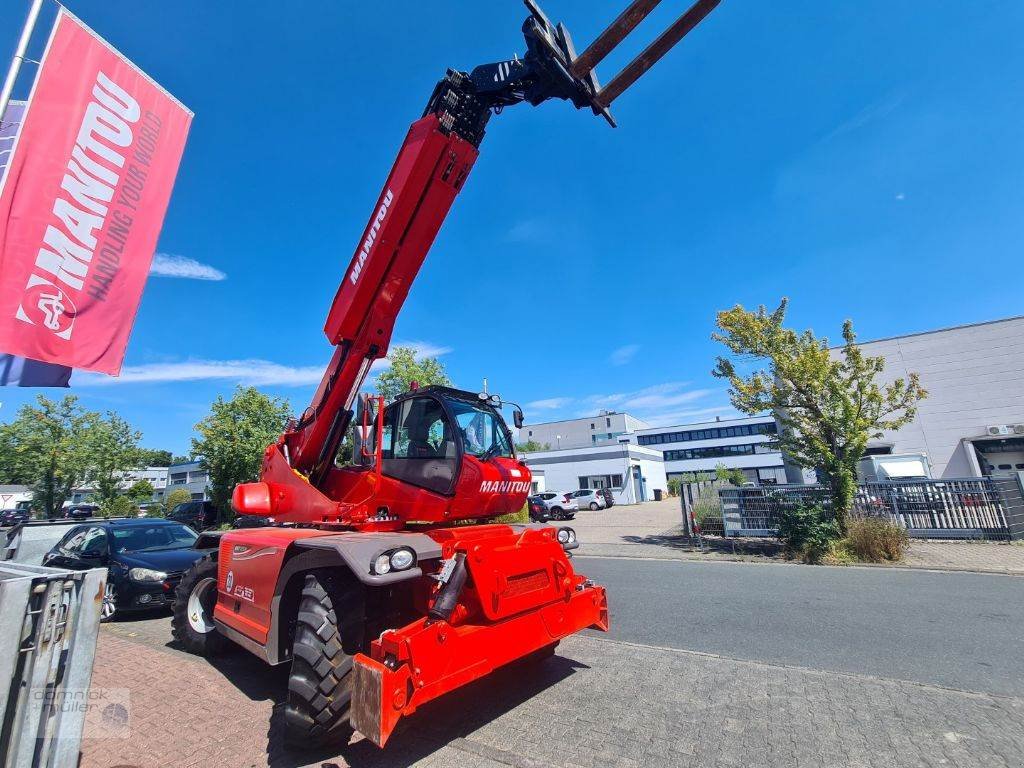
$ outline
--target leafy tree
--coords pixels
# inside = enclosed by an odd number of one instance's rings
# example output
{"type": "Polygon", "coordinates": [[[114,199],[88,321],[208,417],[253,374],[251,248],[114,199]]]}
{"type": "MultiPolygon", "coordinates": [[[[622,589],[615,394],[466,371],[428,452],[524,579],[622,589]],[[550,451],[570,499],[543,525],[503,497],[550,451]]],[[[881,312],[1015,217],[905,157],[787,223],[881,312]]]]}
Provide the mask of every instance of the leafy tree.
{"type": "Polygon", "coordinates": [[[137,507],[135,503],[126,496],[115,496],[102,505],[100,509],[100,515],[104,517],[133,517],[137,516],[137,507]]]}
{"type": "Polygon", "coordinates": [[[253,387],[238,387],[229,401],[220,396],[211,406],[211,413],[195,427],[199,437],[192,440],[194,455],[201,456],[202,465],[210,474],[211,499],[220,511],[223,520],[230,519],[230,498],[236,484],[257,480],[265,448],[279,436],[289,416],[289,406],[284,400],[267,396],[253,387]]]}
{"type": "Polygon", "coordinates": [[[165,503],[166,511],[170,512],[177,506],[188,502],[192,500],[189,491],[179,488],[170,492],[166,498],[165,503]]]}
{"type": "Polygon", "coordinates": [[[723,483],[727,483],[738,487],[743,485],[748,480],[741,469],[727,467],[723,462],[715,466],[714,476],[717,480],[723,483]]]}
{"type": "Polygon", "coordinates": [[[139,458],[139,466],[144,467],[166,467],[171,465],[175,460],[170,451],[165,450],[141,448],[138,450],[139,458]]]}
{"type": "Polygon", "coordinates": [[[88,479],[95,484],[97,498],[101,506],[120,495],[125,471],[138,466],[140,461],[138,441],[141,437],[141,433],[133,429],[130,424],[115,413],[108,412],[107,417],[96,421],[88,436],[90,445],[91,463],[88,479]]]}
{"type": "Polygon", "coordinates": [[[172,458],[171,464],[179,464],[191,462],[191,458],[186,456],[181,456],[177,455],[172,458]]]}
{"type": "Polygon", "coordinates": [[[550,450],[552,448],[548,442],[543,444],[531,439],[523,443],[516,443],[515,447],[518,452],[526,453],[550,450]]]}
{"type": "Polygon", "coordinates": [[[411,383],[416,382],[422,387],[433,385],[451,386],[451,382],[447,375],[442,363],[433,357],[425,357],[417,359],[414,348],[400,346],[393,349],[389,355],[390,366],[376,377],[376,389],[388,403],[410,389],[411,383]]]}
{"type": "Polygon", "coordinates": [[[34,491],[33,506],[42,510],[47,517],[55,517],[72,490],[86,479],[92,465],[92,434],[100,421],[99,414],[83,409],[75,395],[67,395],[58,402],[39,395],[36,406],[27,404],[22,407],[13,421],[0,426],[0,470],[5,482],[30,485],[34,491]]]}
{"type": "Polygon", "coordinates": [[[841,532],[845,532],[847,514],[854,498],[857,465],[870,439],[880,437],[885,430],[897,430],[914,419],[918,403],[928,395],[916,373],[883,385],[874,380],[884,369],[884,358],[865,356],[857,345],[851,320],[843,324],[843,346],[835,359],[830,352],[827,338],[816,338],[811,330],[799,333],[782,327],[788,302],[785,298],[772,313],[763,306],[753,313],[738,305],[717,315],[718,332],[712,337],[726,346],[737,358],[764,366],[742,376],[732,360],[719,356],[713,375],[729,380],[732,406],[749,415],[772,411],[783,427],[772,442],[799,464],[821,471],[829,485],[833,510],[841,532]]]}
{"type": "Polygon", "coordinates": [[[154,488],[150,482],[146,480],[139,480],[132,485],[128,490],[126,494],[128,498],[136,503],[151,502],[154,492],[154,488]]]}

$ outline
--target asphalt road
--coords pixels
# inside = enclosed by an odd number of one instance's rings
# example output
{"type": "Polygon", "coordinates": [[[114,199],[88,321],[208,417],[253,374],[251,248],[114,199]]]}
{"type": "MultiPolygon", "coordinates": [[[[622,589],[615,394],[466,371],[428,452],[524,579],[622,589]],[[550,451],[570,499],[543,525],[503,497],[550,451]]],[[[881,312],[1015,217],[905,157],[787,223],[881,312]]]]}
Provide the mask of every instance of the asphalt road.
{"type": "Polygon", "coordinates": [[[711,653],[729,657],[920,682],[965,690],[1024,697],[1024,578],[960,573],[861,568],[833,568],[797,565],[693,562],[578,557],[574,561],[578,570],[608,588],[613,640],[711,653]]]}

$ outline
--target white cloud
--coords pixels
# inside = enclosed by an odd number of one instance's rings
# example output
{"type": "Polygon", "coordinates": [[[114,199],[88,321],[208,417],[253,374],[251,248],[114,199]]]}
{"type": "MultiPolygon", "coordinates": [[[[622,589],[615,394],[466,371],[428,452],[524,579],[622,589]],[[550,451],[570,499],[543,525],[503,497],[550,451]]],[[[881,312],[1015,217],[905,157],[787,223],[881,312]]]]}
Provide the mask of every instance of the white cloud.
{"type": "Polygon", "coordinates": [[[518,243],[535,242],[542,239],[546,231],[546,227],[541,221],[534,219],[527,219],[518,222],[511,226],[505,235],[505,240],[509,242],[518,243]]]}
{"type": "MultiPolygon", "coordinates": [[[[74,373],[73,387],[123,384],[170,383],[196,381],[230,381],[245,385],[262,386],[304,387],[317,385],[323,376],[326,364],[310,366],[291,366],[260,359],[237,359],[233,360],[192,360],[172,362],[163,362],[123,367],[119,378],[88,372],[74,373]]],[[[413,347],[418,358],[426,356],[435,357],[451,352],[450,348],[422,341],[397,342],[395,346],[413,347]]],[[[372,370],[377,371],[387,368],[390,363],[385,359],[376,362],[372,370]]]]}
{"type": "Polygon", "coordinates": [[[572,398],[559,398],[550,398],[533,401],[525,404],[524,408],[528,410],[553,410],[562,408],[572,402],[572,398]]]}
{"type": "Polygon", "coordinates": [[[215,281],[221,281],[226,279],[227,275],[223,272],[209,265],[203,264],[189,257],[160,253],[156,253],[151,264],[150,274],[155,276],[215,281]]]}
{"type": "Polygon", "coordinates": [[[621,347],[613,351],[609,358],[611,364],[617,366],[621,366],[629,363],[640,349],[639,345],[633,344],[629,344],[621,347]]]}
{"type": "Polygon", "coordinates": [[[192,360],[180,362],[156,363],[123,367],[119,377],[90,373],[75,374],[72,386],[98,386],[115,384],[164,383],[210,380],[229,380],[248,385],[308,386],[318,384],[323,374],[323,366],[292,367],[260,359],[242,359],[238,360],[192,360]]]}

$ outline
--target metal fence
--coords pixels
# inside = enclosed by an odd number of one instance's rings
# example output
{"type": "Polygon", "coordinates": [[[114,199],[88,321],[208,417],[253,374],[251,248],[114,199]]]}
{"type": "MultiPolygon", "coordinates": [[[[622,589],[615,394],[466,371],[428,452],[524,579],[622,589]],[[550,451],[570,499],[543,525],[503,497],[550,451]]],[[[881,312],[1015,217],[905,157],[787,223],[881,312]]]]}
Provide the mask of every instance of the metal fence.
{"type": "MultiPolygon", "coordinates": [[[[1004,492],[989,478],[869,482],[858,485],[851,514],[853,518],[884,517],[906,529],[910,536],[922,538],[980,538],[1001,540],[1011,538],[1005,510],[1004,492]]],[[[773,536],[777,532],[780,512],[789,505],[817,504],[828,514],[830,503],[828,489],[822,486],[781,485],[720,489],[725,535],[742,536],[773,536]]]]}

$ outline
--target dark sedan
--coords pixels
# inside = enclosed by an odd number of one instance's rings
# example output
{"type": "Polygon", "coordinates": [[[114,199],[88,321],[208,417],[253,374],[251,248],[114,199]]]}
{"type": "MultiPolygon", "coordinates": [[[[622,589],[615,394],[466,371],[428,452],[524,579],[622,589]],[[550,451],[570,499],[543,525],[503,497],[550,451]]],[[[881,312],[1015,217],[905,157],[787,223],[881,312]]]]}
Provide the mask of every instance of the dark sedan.
{"type": "Polygon", "coordinates": [[[172,521],[156,519],[121,519],[105,521],[99,520],[73,527],[43,558],[43,566],[76,570],[104,567],[108,569],[108,576],[100,619],[106,622],[119,613],[172,606],[176,586],[182,575],[204,553],[192,548],[197,536],[196,532],[186,525],[172,521]]]}

